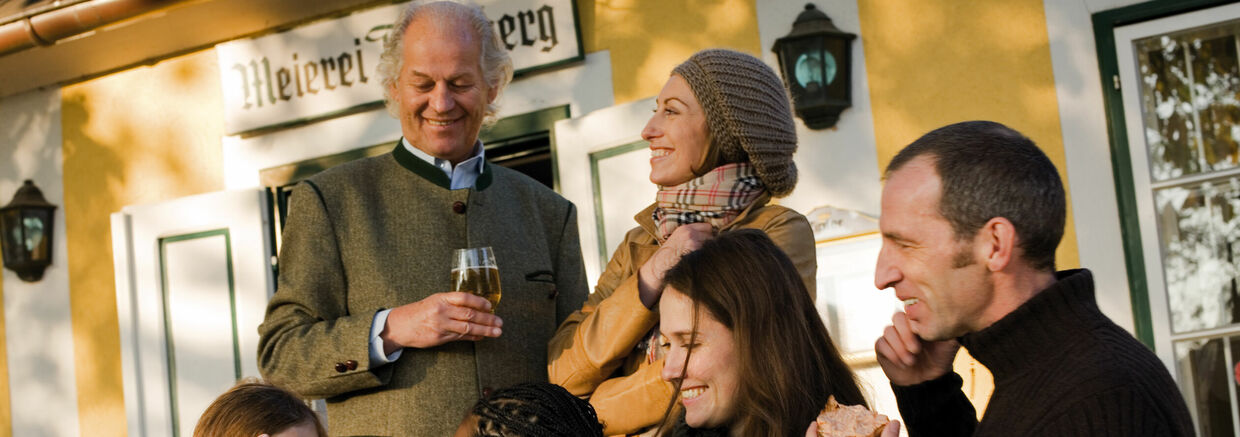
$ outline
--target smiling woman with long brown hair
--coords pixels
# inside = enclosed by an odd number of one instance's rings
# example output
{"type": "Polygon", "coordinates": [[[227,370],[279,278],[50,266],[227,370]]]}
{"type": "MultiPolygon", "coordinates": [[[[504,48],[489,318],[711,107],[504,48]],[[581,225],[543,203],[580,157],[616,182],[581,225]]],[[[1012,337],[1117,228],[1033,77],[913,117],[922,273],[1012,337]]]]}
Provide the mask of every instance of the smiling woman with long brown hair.
{"type": "Polygon", "coordinates": [[[698,250],[685,255],[665,276],[665,288],[660,304],[660,325],[666,357],[662,376],[677,388],[676,408],[669,406],[664,426],[670,436],[792,436],[804,434],[831,395],[844,405],[867,405],[854,374],[840,355],[788,257],[764,233],[754,230],[738,230],[708,241],[698,250]]]}

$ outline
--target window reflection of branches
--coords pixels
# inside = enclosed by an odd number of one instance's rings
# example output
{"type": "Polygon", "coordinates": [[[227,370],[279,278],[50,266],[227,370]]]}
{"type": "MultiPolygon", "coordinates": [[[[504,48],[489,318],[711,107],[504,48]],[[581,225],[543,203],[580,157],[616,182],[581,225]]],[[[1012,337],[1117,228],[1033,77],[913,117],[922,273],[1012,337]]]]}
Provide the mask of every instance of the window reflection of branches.
{"type": "Polygon", "coordinates": [[[1154,180],[1164,180],[1198,172],[1196,136],[1193,132],[1195,124],[1191,105],[1192,97],[1186,67],[1186,54],[1177,40],[1165,37],[1142,44],[1140,69],[1143,81],[1142,105],[1145,121],[1147,142],[1149,146],[1151,174],[1154,180]]]}
{"type": "Polygon", "coordinates": [[[1145,131],[1150,157],[1150,170],[1153,180],[1160,181],[1200,173],[1237,167],[1239,149],[1236,138],[1240,136],[1240,104],[1236,101],[1240,92],[1240,58],[1238,54],[1236,33],[1240,28],[1240,24],[1234,23],[1222,26],[1154,37],[1136,42],[1140,74],[1142,78],[1141,102],[1146,127],[1145,131]]]}
{"type": "Polygon", "coordinates": [[[1240,274],[1236,258],[1240,221],[1236,218],[1240,209],[1240,179],[1234,178],[1221,184],[1206,182],[1192,188],[1172,187],[1156,191],[1166,281],[1173,331],[1180,333],[1220,327],[1240,322],[1240,296],[1237,289],[1237,278],[1240,274]]]}
{"type": "Polygon", "coordinates": [[[1237,101],[1237,95],[1240,91],[1240,60],[1237,56],[1237,41],[1234,35],[1206,40],[1196,39],[1190,47],[1190,55],[1193,60],[1194,94],[1194,108],[1200,119],[1201,150],[1200,157],[1204,168],[1215,171],[1236,167],[1237,151],[1236,135],[1240,132],[1240,106],[1237,101]]]}
{"type": "Polygon", "coordinates": [[[1240,131],[1240,22],[1230,22],[1142,39],[1134,42],[1141,79],[1141,102],[1165,276],[1167,297],[1173,333],[1187,333],[1240,323],[1240,294],[1236,288],[1240,271],[1236,258],[1240,221],[1236,217],[1240,207],[1240,169],[1237,165],[1240,131]]]}

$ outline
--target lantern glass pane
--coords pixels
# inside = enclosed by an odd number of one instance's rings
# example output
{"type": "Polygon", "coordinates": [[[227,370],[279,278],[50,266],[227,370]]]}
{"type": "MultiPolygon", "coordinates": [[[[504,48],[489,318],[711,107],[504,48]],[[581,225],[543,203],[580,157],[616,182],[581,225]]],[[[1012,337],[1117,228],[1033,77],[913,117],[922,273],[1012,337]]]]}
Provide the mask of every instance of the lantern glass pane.
{"type": "Polygon", "coordinates": [[[20,260],[28,259],[28,252],[22,243],[24,239],[23,231],[20,225],[21,220],[20,211],[16,210],[9,210],[1,213],[0,220],[0,238],[3,238],[3,256],[6,263],[16,262],[20,260]]]}
{"type": "Polygon", "coordinates": [[[848,88],[847,81],[849,72],[843,66],[849,62],[848,57],[848,40],[837,38],[830,38],[823,42],[822,51],[832,55],[842,67],[837,73],[836,79],[827,83],[826,95],[828,99],[837,100],[846,100],[850,99],[850,92],[848,88]]]}
{"type": "Polygon", "coordinates": [[[28,210],[23,213],[21,224],[24,231],[24,238],[21,242],[25,250],[30,253],[31,260],[48,259],[48,253],[49,245],[45,240],[51,230],[46,228],[50,221],[50,211],[46,210],[28,210]]]}
{"type": "MultiPolygon", "coordinates": [[[[784,40],[781,49],[783,62],[789,88],[798,107],[818,105],[825,101],[827,88],[832,84],[826,80],[826,75],[838,76],[840,72],[837,67],[839,60],[825,49],[823,42],[820,38],[809,37],[789,40],[784,40]]],[[[838,81],[836,77],[832,77],[831,81],[838,81]]]]}
{"type": "Polygon", "coordinates": [[[835,79],[837,67],[835,57],[828,52],[818,50],[801,53],[796,62],[795,72],[796,82],[810,93],[818,92],[821,87],[831,84],[835,79]]]}

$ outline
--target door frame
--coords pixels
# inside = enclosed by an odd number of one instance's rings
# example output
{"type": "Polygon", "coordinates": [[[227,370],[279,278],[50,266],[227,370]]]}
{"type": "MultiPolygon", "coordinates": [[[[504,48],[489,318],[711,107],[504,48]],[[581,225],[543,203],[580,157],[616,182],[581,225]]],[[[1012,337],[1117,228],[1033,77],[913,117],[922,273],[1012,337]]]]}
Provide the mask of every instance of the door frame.
{"type": "MultiPolygon", "coordinates": [[[[604,244],[603,212],[600,207],[602,200],[597,161],[616,154],[637,150],[635,144],[644,143],[640,133],[655,105],[655,97],[651,97],[598,110],[588,114],[557,122],[554,131],[554,141],[557,145],[558,160],[556,164],[559,169],[561,195],[576,205],[579,237],[588,281],[592,284],[596,283],[606,265],[610,254],[604,244]]],[[[631,210],[635,213],[648,202],[631,210]]]]}
{"type": "Polygon", "coordinates": [[[198,194],[153,204],[127,206],[110,216],[124,395],[128,435],[179,435],[182,417],[177,372],[169,296],[167,245],[203,238],[223,237],[227,279],[232,359],[227,373],[234,377],[260,376],[257,365],[257,325],[275,288],[275,279],[268,262],[273,252],[273,242],[263,233],[270,221],[268,199],[259,188],[198,194]],[[202,203],[234,213],[233,215],[201,214],[202,203]]]}
{"type": "Polygon", "coordinates": [[[231,232],[228,226],[201,231],[180,233],[158,237],[158,251],[160,286],[160,301],[162,305],[163,333],[165,344],[165,363],[167,370],[170,409],[173,432],[173,436],[179,436],[180,423],[181,419],[177,383],[177,366],[173,328],[171,299],[169,295],[169,287],[167,246],[172,243],[215,237],[224,237],[225,263],[229,296],[228,297],[231,323],[231,335],[233,358],[233,369],[234,379],[239,380],[243,377],[241,360],[242,354],[238,330],[236,285],[232,252],[231,232]]]}
{"type": "Polygon", "coordinates": [[[1155,338],[1150,303],[1149,288],[1138,216],[1138,210],[1122,96],[1117,53],[1115,47],[1114,29],[1119,27],[1200,10],[1234,2],[1225,0],[1184,0],[1180,1],[1153,1],[1100,12],[1092,15],[1092,19],[1106,115],[1110,154],[1118,207],[1124,253],[1124,263],[1127,271],[1136,337],[1148,347],[1155,351],[1155,338]]]}

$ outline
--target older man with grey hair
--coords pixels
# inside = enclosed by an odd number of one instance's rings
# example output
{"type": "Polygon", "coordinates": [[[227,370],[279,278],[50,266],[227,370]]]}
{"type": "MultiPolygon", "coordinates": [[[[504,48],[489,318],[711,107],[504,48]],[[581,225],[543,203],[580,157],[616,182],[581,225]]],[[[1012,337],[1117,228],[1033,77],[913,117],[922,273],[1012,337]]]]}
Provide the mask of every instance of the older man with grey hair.
{"type": "Polygon", "coordinates": [[[394,25],[379,67],[389,112],[399,120],[403,137],[391,153],[340,165],[310,178],[294,189],[280,255],[279,285],[260,328],[259,365],[265,377],[311,398],[327,398],[329,432],[333,435],[450,435],[469,406],[488,391],[521,382],[546,380],[547,344],[560,321],[583,304],[587,290],[573,204],[535,181],[510,169],[487,164],[478,134],[484,123],[495,116],[495,101],[512,76],[512,62],[478,7],[448,2],[410,4],[394,25]],[[497,307],[477,295],[449,291],[452,249],[491,246],[499,265],[504,302],[497,307]]]}

